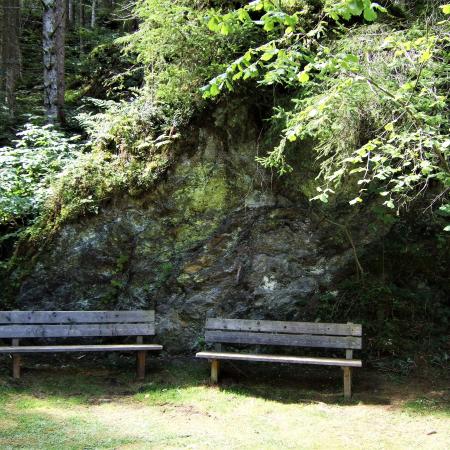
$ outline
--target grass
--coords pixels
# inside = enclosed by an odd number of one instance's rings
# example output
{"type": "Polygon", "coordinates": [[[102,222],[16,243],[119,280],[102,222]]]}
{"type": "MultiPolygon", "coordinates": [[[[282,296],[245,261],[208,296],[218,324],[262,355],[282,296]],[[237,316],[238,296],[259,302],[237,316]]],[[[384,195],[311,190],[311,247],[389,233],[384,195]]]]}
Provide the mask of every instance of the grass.
{"type": "Polygon", "coordinates": [[[111,362],[101,357],[75,363],[74,359],[61,367],[60,360],[48,360],[49,364],[32,365],[27,357],[28,367],[19,381],[12,380],[7,373],[6,360],[1,361],[0,378],[0,449],[175,449],[179,448],[216,449],[442,449],[450,449],[450,411],[448,381],[441,379],[406,379],[393,383],[384,375],[367,371],[357,373],[352,401],[346,402],[342,399],[340,371],[335,369],[246,364],[227,364],[220,387],[209,385],[207,362],[187,359],[151,359],[146,381],[141,383],[134,380],[130,358],[111,362]]]}

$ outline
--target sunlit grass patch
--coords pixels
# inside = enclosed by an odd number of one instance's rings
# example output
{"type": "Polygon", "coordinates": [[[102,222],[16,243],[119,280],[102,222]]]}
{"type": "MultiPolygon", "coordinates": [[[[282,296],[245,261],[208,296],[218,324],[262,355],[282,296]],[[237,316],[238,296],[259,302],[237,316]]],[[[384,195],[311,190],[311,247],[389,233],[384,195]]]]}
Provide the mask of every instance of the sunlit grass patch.
{"type": "Polygon", "coordinates": [[[99,422],[78,411],[68,415],[64,406],[60,409],[50,408],[46,401],[35,400],[30,409],[23,409],[24,403],[16,410],[13,404],[0,411],[0,448],[5,449],[78,449],[101,448],[115,448],[136,440],[126,436],[117,436],[99,422]]]}

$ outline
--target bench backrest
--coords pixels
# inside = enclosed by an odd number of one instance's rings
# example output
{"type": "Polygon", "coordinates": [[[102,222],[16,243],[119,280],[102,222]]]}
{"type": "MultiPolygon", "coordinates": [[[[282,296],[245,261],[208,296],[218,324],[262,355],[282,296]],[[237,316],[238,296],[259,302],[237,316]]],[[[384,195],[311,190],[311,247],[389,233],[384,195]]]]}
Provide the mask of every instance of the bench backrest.
{"type": "Polygon", "coordinates": [[[41,338],[64,337],[85,337],[138,336],[155,335],[155,311],[0,311],[0,338],[41,338]]]}
{"type": "Polygon", "coordinates": [[[209,343],[256,344],[273,345],[351,349],[362,349],[362,326],[358,324],[315,323],[279,321],[233,319],[210,318],[206,322],[205,340],[209,343]]]}

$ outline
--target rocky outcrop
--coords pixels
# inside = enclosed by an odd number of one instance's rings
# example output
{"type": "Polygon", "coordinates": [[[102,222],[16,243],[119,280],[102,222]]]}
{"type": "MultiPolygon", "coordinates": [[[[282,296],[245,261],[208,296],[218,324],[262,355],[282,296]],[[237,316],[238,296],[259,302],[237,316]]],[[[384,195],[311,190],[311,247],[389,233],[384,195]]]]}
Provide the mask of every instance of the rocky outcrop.
{"type": "MultiPolygon", "coordinates": [[[[302,182],[291,177],[288,184],[274,183],[272,176],[255,164],[260,132],[257,122],[247,110],[231,106],[217,110],[209,124],[198,127],[190,147],[183,150],[177,163],[153,191],[139,198],[125,196],[104,207],[99,215],[64,227],[44,252],[38,258],[33,270],[23,283],[17,301],[19,309],[156,309],[158,340],[173,352],[191,350],[201,342],[205,316],[311,320],[316,319],[316,303],[319,292],[331,288],[336,277],[343,275],[353,258],[350,244],[345,242],[335,246],[325,245],[322,237],[330,235],[329,227],[318,214],[314,214],[298,188],[302,182]]],[[[367,239],[362,229],[360,240],[367,239]]]]}

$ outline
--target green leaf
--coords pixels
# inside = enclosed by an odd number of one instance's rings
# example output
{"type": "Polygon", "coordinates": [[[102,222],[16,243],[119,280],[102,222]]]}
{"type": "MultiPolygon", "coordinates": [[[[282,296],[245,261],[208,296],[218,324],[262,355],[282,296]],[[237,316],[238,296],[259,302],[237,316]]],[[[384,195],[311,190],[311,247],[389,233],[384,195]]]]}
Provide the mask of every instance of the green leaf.
{"type": "Polygon", "coordinates": [[[353,54],[346,54],[344,58],[343,59],[344,61],[352,63],[359,63],[359,57],[353,54]]]}
{"type": "Polygon", "coordinates": [[[442,10],[444,14],[449,15],[450,13],[450,4],[444,4],[446,5],[441,5],[440,7],[442,10]]]}
{"type": "Polygon", "coordinates": [[[439,208],[439,212],[443,215],[450,216],[450,204],[446,204],[444,205],[443,205],[439,208]]]}
{"type": "Polygon", "coordinates": [[[238,18],[243,22],[247,21],[251,21],[250,15],[248,13],[245,9],[241,8],[238,12],[238,18]]]}
{"type": "Polygon", "coordinates": [[[263,61],[268,61],[274,57],[278,52],[278,49],[275,48],[265,52],[262,54],[261,59],[263,61]]]}
{"type": "Polygon", "coordinates": [[[388,12],[386,8],[377,3],[372,3],[371,6],[375,11],[375,9],[383,13],[387,13],[388,12]]]}
{"type": "Polygon", "coordinates": [[[349,11],[352,15],[360,15],[363,10],[363,4],[361,0],[351,0],[347,3],[347,7],[349,11]]]}
{"type": "Polygon", "coordinates": [[[297,79],[298,77],[299,82],[303,84],[307,83],[309,81],[310,77],[308,73],[304,71],[303,71],[299,73],[297,79]]]}
{"type": "Polygon", "coordinates": [[[263,27],[265,31],[271,31],[273,30],[275,26],[275,22],[270,18],[266,18],[264,21],[264,27],[263,27]]]}
{"type": "Polygon", "coordinates": [[[286,136],[289,141],[292,142],[296,141],[297,137],[294,133],[290,134],[289,134],[286,136]]]}
{"type": "Polygon", "coordinates": [[[222,23],[220,27],[220,32],[221,34],[226,36],[230,34],[231,29],[230,25],[226,23],[222,23]]]}
{"type": "Polygon", "coordinates": [[[247,51],[243,56],[242,59],[243,62],[248,65],[248,63],[250,63],[252,58],[252,54],[251,51],[247,51]]]}
{"type": "Polygon", "coordinates": [[[422,63],[426,62],[432,57],[432,53],[428,50],[426,50],[421,56],[419,61],[422,63]]]}
{"type": "Polygon", "coordinates": [[[215,83],[214,83],[210,85],[209,93],[211,96],[215,96],[219,94],[220,92],[220,90],[217,84],[215,83]]]}
{"type": "Polygon", "coordinates": [[[208,27],[211,31],[216,32],[217,32],[220,30],[219,23],[217,18],[213,16],[208,22],[208,27]]]}
{"type": "Polygon", "coordinates": [[[370,7],[364,9],[364,19],[371,22],[377,19],[377,14],[372,7],[370,7]]]}
{"type": "Polygon", "coordinates": [[[353,200],[349,201],[350,206],[351,205],[355,205],[355,204],[363,202],[362,198],[358,197],[354,198],[353,200]]]}

